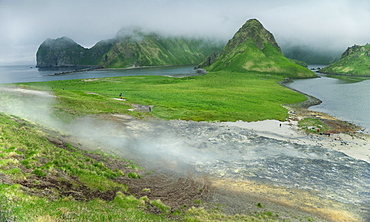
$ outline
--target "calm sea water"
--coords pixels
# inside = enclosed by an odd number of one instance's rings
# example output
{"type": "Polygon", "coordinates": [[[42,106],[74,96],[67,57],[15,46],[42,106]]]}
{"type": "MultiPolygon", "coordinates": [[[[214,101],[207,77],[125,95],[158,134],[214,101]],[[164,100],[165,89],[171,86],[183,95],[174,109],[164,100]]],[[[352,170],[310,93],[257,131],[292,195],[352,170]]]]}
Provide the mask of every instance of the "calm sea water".
{"type": "Polygon", "coordinates": [[[196,73],[193,66],[162,67],[148,68],[129,69],[123,70],[99,70],[84,72],[79,72],[70,74],[60,75],[55,75],[55,73],[65,72],[68,71],[73,71],[69,69],[55,70],[40,70],[31,66],[25,66],[0,66],[0,84],[5,83],[29,82],[50,81],[58,80],[77,79],[95,78],[106,77],[124,76],[143,75],[161,75],[182,76],[186,76],[195,75],[196,73]]]}
{"type": "MultiPolygon", "coordinates": [[[[337,118],[345,120],[361,126],[368,132],[370,132],[370,78],[358,77],[332,76],[320,74],[320,78],[300,80],[296,80],[288,85],[293,88],[322,100],[322,104],[310,108],[311,110],[323,112],[333,116],[337,118]]],[[[192,66],[170,67],[163,67],[138,69],[120,70],[100,70],[76,73],[64,75],[53,75],[56,73],[69,70],[56,70],[40,71],[36,68],[30,68],[33,66],[0,66],[0,83],[32,82],[60,80],[122,76],[143,75],[160,75],[183,76],[188,76],[197,74],[192,66]]],[[[321,66],[313,65],[308,68],[316,68],[321,66]]]]}
{"type": "MultiPolygon", "coordinates": [[[[296,80],[288,85],[290,87],[315,97],[323,101],[320,105],[314,106],[309,109],[325,113],[326,113],[334,117],[354,123],[364,128],[366,132],[370,132],[370,77],[364,77],[336,76],[330,75],[319,74],[320,78],[300,80],[296,80]]],[[[317,65],[312,67],[318,67],[317,65]]]]}

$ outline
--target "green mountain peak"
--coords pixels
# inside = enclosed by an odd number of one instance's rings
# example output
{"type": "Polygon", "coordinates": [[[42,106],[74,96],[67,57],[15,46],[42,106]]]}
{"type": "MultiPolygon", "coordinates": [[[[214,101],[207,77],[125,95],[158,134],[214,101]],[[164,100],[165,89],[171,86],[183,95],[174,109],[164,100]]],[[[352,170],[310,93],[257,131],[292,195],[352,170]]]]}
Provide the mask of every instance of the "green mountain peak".
{"type": "Polygon", "coordinates": [[[275,40],[274,36],[267,30],[266,30],[260,22],[256,19],[250,19],[238,30],[234,36],[228,43],[225,49],[225,51],[229,51],[228,50],[236,47],[244,43],[249,40],[252,40],[255,45],[256,45],[258,49],[262,50],[265,48],[265,44],[269,44],[273,46],[280,52],[282,51],[275,40]]]}
{"type": "Polygon", "coordinates": [[[227,44],[217,58],[213,59],[212,64],[209,63],[210,59],[204,62],[205,65],[210,65],[205,69],[212,71],[218,71],[223,70],[227,71],[244,72],[249,71],[282,75],[286,77],[298,78],[305,77],[312,77],[316,76],[315,74],[306,68],[298,65],[294,63],[284,56],[272,33],[265,29],[261,23],[256,19],[250,19],[236,32],[233,38],[229,40],[227,44]]]}

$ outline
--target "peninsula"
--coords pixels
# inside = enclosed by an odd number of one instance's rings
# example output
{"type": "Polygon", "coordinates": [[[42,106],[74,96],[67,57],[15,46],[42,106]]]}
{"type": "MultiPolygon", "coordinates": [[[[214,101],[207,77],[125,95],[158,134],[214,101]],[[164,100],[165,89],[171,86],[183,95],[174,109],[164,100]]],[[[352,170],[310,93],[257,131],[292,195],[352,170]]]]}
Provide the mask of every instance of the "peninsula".
{"type": "Polygon", "coordinates": [[[342,55],[340,60],[329,65],[320,70],[319,72],[327,74],[349,75],[360,76],[370,76],[370,44],[363,45],[365,46],[355,45],[348,48],[342,55]]]}

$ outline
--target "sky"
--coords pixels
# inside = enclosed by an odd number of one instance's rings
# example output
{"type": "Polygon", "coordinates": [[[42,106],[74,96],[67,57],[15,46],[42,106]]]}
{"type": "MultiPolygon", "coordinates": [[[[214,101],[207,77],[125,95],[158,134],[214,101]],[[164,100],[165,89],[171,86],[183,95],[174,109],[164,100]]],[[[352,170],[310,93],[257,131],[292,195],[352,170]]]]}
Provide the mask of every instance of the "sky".
{"type": "Polygon", "coordinates": [[[256,18],[274,35],[278,43],[282,48],[287,45],[304,45],[315,49],[336,50],[344,52],[346,48],[355,44],[363,45],[370,42],[370,0],[364,0],[278,0],[136,0],[0,0],[0,65],[36,65],[35,55],[40,44],[48,38],[56,38],[67,36],[88,49],[101,40],[113,38],[121,28],[134,27],[140,27],[149,31],[154,31],[165,34],[217,38],[226,41],[232,38],[235,33],[248,19],[256,18]]]}

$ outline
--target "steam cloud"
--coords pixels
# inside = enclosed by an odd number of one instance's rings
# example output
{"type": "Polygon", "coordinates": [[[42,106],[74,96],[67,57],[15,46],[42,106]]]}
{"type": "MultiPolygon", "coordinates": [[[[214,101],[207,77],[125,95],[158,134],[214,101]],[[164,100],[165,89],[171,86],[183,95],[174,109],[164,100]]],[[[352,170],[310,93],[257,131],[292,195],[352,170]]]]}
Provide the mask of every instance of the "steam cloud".
{"type": "Polygon", "coordinates": [[[52,115],[52,108],[55,102],[55,97],[49,93],[45,92],[16,88],[0,87],[0,94],[2,101],[0,104],[0,112],[20,117],[34,123],[39,124],[53,130],[69,135],[69,140],[87,150],[101,150],[105,152],[119,155],[127,159],[137,160],[143,163],[151,163],[172,164],[172,167],[182,167],[192,162],[206,158],[211,155],[200,152],[190,148],[183,140],[178,140],[179,137],[167,129],[168,125],[162,125],[155,122],[144,122],[132,119],[128,122],[125,116],[106,116],[106,119],[91,116],[79,117],[70,122],[65,122],[52,115]]]}

